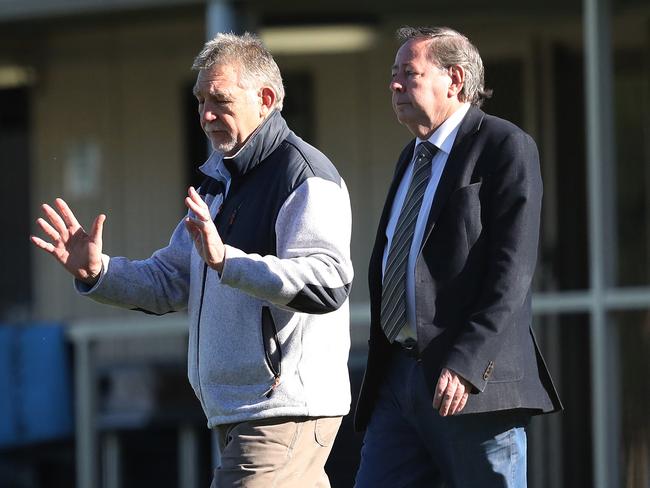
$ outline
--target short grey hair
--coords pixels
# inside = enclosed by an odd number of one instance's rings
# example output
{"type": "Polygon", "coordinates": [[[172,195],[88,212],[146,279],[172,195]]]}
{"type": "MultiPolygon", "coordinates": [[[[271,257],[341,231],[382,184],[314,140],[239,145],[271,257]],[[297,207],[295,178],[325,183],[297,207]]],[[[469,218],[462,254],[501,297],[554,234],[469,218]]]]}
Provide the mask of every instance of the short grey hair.
{"type": "Polygon", "coordinates": [[[256,35],[247,32],[241,35],[230,33],[220,33],[206,43],[201,51],[194,60],[192,69],[196,71],[211,68],[216,65],[236,65],[240,68],[239,72],[244,89],[259,88],[263,86],[269,86],[275,91],[276,97],[274,108],[282,110],[285,93],[280,71],[272,55],[256,35]]]}
{"type": "Polygon", "coordinates": [[[477,48],[472,44],[466,36],[448,27],[414,27],[406,26],[397,30],[396,34],[399,41],[403,44],[412,39],[430,39],[429,59],[435,64],[446,69],[454,65],[460,65],[465,70],[465,79],[463,87],[459,95],[459,100],[480,107],[485,99],[491,98],[492,90],[484,88],[484,68],[482,60],[477,48]]]}

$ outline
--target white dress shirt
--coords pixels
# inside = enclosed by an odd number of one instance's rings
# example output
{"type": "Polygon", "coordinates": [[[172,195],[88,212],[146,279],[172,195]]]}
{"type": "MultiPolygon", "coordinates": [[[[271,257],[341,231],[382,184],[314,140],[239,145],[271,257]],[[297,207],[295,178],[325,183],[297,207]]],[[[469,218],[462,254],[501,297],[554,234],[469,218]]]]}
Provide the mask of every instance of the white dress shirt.
{"type": "MultiPolygon", "coordinates": [[[[421,248],[426,225],[437,187],[451,151],[460,125],[471,105],[467,103],[454,112],[427,140],[438,148],[436,155],[432,158],[431,176],[424,194],[421,208],[418,215],[408,259],[406,273],[406,292],[407,322],[398,335],[395,340],[402,343],[409,339],[417,339],[415,324],[415,264],[421,248]]],[[[400,213],[405,199],[412,176],[414,164],[414,156],[417,151],[417,145],[424,141],[418,138],[414,150],[411,161],[405,171],[395,196],[386,230],[387,241],[383,256],[382,269],[382,277],[385,272],[386,264],[392,240],[400,213]]]]}

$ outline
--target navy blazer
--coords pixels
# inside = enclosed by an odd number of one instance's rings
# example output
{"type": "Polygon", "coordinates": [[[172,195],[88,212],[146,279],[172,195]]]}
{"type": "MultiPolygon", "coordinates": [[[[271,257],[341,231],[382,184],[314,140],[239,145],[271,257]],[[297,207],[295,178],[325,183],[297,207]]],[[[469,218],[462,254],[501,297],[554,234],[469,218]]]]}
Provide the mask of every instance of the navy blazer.
{"type": "MultiPolygon", "coordinates": [[[[540,221],[542,190],[538,151],[531,137],[513,124],[485,113],[473,106],[469,110],[462,122],[435,194],[415,268],[415,302],[419,360],[432,396],[441,370],[446,367],[458,373],[474,386],[462,414],[522,408],[537,414],[561,410],[562,406],[532,332],[531,287],[537,255],[540,221]]],[[[390,356],[390,346],[380,326],[380,314],[382,283],[382,259],[386,241],[385,233],[394,197],[405,170],[411,160],[415,143],[413,139],[401,153],[381,217],[369,266],[371,320],[368,361],[355,416],[356,430],[365,430],[390,356]]]]}

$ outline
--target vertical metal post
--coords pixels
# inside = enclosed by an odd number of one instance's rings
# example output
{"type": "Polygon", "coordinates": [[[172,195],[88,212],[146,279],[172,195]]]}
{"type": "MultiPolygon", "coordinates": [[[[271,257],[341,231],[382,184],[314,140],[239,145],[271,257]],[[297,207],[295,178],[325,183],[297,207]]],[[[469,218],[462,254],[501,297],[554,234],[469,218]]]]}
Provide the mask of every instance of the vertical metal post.
{"type": "Polygon", "coordinates": [[[179,478],[178,488],[199,488],[198,463],[198,438],[196,430],[192,425],[184,424],[180,426],[178,434],[179,478]]]}
{"type": "MultiPolygon", "coordinates": [[[[236,20],[236,15],[233,6],[229,0],[206,0],[205,24],[206,32],[206,40],[212,39],[216,34],[221,33],[238,32],[238,24],[236,20]]],[[[206,152],[208,158],[213,150],[210,141],[206,139],[206,152]]]]}
{"type": "Polygon", "coordinates": [[[85,488],[97,488],[97,443],[95,429],[95,408],[94,367],[92,359],[92,342],[85,339],[76,339],[75,344],[75,391],[76,427],[75,431],[76,441],[76,464],[77,486],[85,488]]]}
{"type": "Polygon", "coordinates": [[[213,429],[211,432],[211,456],[212,466],[213,470],[218,468],[221,464],[221,455],[219,445],[219,435],[217,430],[213,429]]]}
{"type": "Polygon", "coordinates": [[[226,33],[231,32],[236,32],[239,30],[236,20],[236,15],[233,7],[230,1],[224,0],[207,0],[206,5],[206,36],[207,40],[211,39],[218,33],[222,32],[226,33]]]}
{"type": "Polygon", "coordinates": [[[606,250],[608,239],[606,229],[606,216],[612,209],[611,194],[605,186],[606,176],[612,166],[614,150],[612,88],[612,63],[609,2],[605,0],[583,0],[584,16],[583,24],[585,53],[586,132],[587,148],[589,241],[590,261],[590,285],[592,296],[590,334],[591,362],[593,458],[594,488],[606,488],[611,486],[611,463],[617,459],[608,455],[608,441],[615,446],[617,439],[607,439],[611,421],[607,414],[607,403],[613,400],[606,390],[608,371],[606,366],[607,350],[606,337],[607,333],[606,310],[604,300],[605,289],[607,285],[608,258],[606,250]]]}
{"type": "Polygon", "coordinates": [[[122,488],[122,471],[121,462],[122,454],[121,443],[117,431],[109,431],[104,434],[103,438],[101,454],[102,462],[102,488],[122,488]]]}

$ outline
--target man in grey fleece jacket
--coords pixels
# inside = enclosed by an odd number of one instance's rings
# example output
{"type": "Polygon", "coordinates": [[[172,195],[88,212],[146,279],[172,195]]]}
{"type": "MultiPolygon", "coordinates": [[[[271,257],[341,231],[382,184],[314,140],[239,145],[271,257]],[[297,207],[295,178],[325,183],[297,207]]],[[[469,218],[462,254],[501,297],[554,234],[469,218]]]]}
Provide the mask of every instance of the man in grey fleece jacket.
{"type": "Polygon", "coordinates": [[[42,208],[46,218],[36,221],[51,242],[32,236],[33,244],[51,254],[74,276],[77,291],[97,301],[155,314],[187,309],[190,318],[188,376],[208,420],[208,426],[219,432],[221,464],[215,472],[213,487],[330,486],[323,468],[342,418],[350,409],[350,391],[347,364],[349,348],[349,317],[348,296],[353,274],[349,253],[351,216],[347,187],[328,158],[291,132],[280,114],[284,92],[279,69],[258,38],[248,35],[220,34],[206,44],[192,66],[198,73],[194,91],[198,104],[201,124],[215,151],[201,169],[207,177],[198,191],[191,187],[185,200],[189,213],[176,228],[168,246],[155,252],[148,260],[136,261],[102,254],[103,214],[96,217],[89,235],[81,227],[63,199],[56,199],[56,210],[45,203],[42,208]]]}

